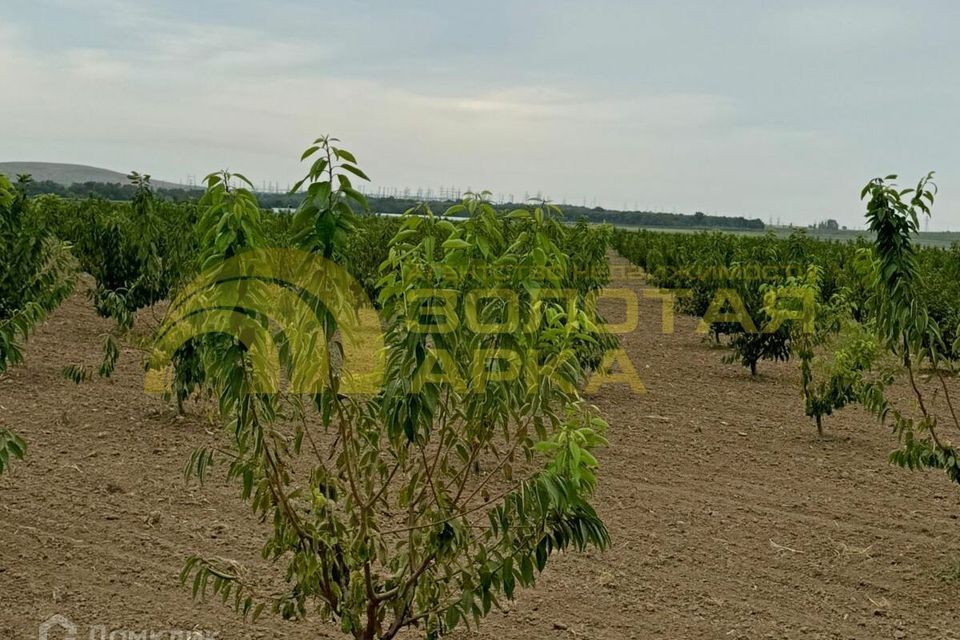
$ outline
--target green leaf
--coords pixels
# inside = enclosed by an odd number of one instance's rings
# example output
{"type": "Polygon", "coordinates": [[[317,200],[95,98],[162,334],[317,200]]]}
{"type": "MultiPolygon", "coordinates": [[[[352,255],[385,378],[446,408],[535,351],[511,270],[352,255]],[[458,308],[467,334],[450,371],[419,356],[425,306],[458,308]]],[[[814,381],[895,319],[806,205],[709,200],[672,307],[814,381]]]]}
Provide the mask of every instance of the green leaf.
{"type": "Polygon", "coordinates": [[[343,164],[340,168],[353,174],[367,181],[371,180],[363,171],[356,167],[352,165],[347,164],[343,164]]]}
{"type": "Polygon", "coordinates": [[[332,148],[337,158],[357,165],[357,161],[353,154],[346,150],[333,147],[332,148]]]}

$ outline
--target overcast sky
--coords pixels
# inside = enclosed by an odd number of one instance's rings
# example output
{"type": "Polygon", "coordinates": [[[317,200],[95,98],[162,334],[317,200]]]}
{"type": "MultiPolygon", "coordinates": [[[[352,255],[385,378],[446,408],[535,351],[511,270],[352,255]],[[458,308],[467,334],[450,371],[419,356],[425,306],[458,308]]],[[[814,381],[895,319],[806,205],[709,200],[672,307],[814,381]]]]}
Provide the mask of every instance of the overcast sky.
{"type": "Polygon", "coordinates": [[[340,136],[377,184],[386,186],[487,188],[498,193],[542,193],[555,200],[634,208],[730,214],[802,223],[831,217],[852,226],[862,223],[859,189],[872,176],[896,172],[911,182],[928,170],[937,170],[942,193],[930,229],[960,228],[960,81],[960,2],[853,2],[515,1],[349,2],[244,1],[0,0],[0,159],[73,162],[125,171],[137,169],[174,182],[226,167],[246,174],[257,183],[295,181],[300,151],[320,133],[340,136]]]}

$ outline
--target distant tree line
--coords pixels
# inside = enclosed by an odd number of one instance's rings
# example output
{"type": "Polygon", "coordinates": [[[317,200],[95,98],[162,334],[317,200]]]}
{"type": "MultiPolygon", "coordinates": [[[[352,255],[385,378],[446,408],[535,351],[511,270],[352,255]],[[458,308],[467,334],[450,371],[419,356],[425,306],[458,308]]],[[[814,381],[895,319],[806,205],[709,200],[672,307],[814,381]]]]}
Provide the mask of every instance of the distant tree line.
{"type": "MultiPolygon", "coordinates": [[[[765,226],[761,219],[749,219],[742,217],[712,216],[698,212],[694,214],[683,214],[647,211],[628,211],[608,210],[601,207],[588,207],[573,205],[559,205],[565,219],[572,222],[583,219],[593,223],[606,223],[625,226],[673,228],[718,229],[737,229],[762,230],[765,226]]],[[[413,198],[379,197],[367,196],[372,211],[389,214],[400,214],[417,205],[419,201],[413,198]]],[[[257,195],[261,205],[268,208],[296,208],[303,197],[297,194],[285,194],[266,193],[257,195]]],[[[445,210],[457,203],[451,200],[430,202],[431,206],[438,211],[445,210]]],[[[494,208],[511,210],[524,205],[516,203],[496,204],[494,208]]]]}
{"type": "MultiPolygon", "coordinates": [[[[818,230],[835,231],[840,230],[840,226],[838,222],[834,219],[828,219],[817,222],[815,225],[810,225],[810,227],[818,230]]],[[[845,229],[847,227],[842,227],[845,229]]]]}
{"type": "MultiPolygon", "coordinates": [[[[572,205],[560,205],[566,221],[586,220],[593,223],[607,223],[623,226],[730,230],[762,230],[766,225],[759,219],[748,219],[741,216],[715,216],[702,213],[686,214],[646,211],[622,211],[572,205]]],[[[131,200],[136,190],[134,186],[129,184],[86,182],[66,186],[50,181],[41,181],[28,184],[28,196],[48,193],[70,198],[98,197],[110,200],[131,200]]],[[[368,197],[370,209],[377,213],[400,214],[418,204],[418,200],[411,198],[381,197],[368,197]]],[[[274,209],[296,208],[302,200],[302,194],[270,193],[258,193],[258,198],[262,207],[274,209]]],[[[198,189],[155,188],[156,195],[162,199],[175,202],[195,201],[203,192],[198,189]]],[[[430,204],[438,211],[442,211],[454,205],[455,201],[437,201],[430,204]]],[[[512,209],[523,206],[517,203],[495,205],[499,209],[512,209]]]]}
{"type": "MultiPolygon", "coordinates": [[[[52,194],[68,198],[102,198],[107,200],[120,201],[132,200],[137,188],[131,184],[91,182],[76,183],[65,185],[49,180],[40,181],[27,183],[24,188],[26,195],[31,196],[43,194],[52,194]]],[[[186,202],[195,201],[202,195],[203,191],[199,189],[155,188],[154,193],[164,200],[175,202],[186,202]]]]}

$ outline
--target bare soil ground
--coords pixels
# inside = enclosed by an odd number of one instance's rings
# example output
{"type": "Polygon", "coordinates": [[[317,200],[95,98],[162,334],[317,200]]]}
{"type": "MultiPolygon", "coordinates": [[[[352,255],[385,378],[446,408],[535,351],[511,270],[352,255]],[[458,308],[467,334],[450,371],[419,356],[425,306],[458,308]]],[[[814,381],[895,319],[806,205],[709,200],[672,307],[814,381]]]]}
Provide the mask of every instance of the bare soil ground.
{"type": "MultiPolygon", "coordinates": [[[[614,537],[610,551],[554,558],[538,586],[461,638],[590,638],[616,640],[632,638],[960,638],[960,580],[945,579],[960,558],[960,490],[939,473],[912,473],[889,466],[885,458],[894,445],[891,433],[858,408],[846,409],[825,422],[829,437],[818,440],[813,424],[803,415],[795,364],[762,363],[758,380],[738,366],[721,364],[721,353],[695,333],[696,320],[678,316],[673,334],[662,334],[660,301],[641,297],[639,329],[623,337],[623,345],[648,390],[638,396],[623,385],[604,387],[590,398],[610,422],[610,447],[603,451],[599,509],[614,537]]],[[[219,602],[195,604],[177,579],[184,558],[195,552],[246,560],[257,557],[262,536],[233,487],[214,479],[202,488],[184,483],[182,469],[193,448],[214,441],[211,420],[197,413],[179,420],[169,405],[143,393],[138,351],[126,349],[114,378],[75,385],[60,376],[64,364],[99,361],[99,334],[108,328],[79,292],[54,314],[29,343],[26,364],[0,377],[0,424],[13,428],[29,441],[28,459],[0,478],[0,639],[35,638],[41,621],[60,613],[78,624],[81,639],[97,624],[109,630],[206,630],[224,638],[272,637],[293,638],[339,637],[335,629],[321,624],[291,624],[267,617],[247,626],[219,602]]],[[[643,283],[622,277],[615,285],[640,292],[643,283]]]]}

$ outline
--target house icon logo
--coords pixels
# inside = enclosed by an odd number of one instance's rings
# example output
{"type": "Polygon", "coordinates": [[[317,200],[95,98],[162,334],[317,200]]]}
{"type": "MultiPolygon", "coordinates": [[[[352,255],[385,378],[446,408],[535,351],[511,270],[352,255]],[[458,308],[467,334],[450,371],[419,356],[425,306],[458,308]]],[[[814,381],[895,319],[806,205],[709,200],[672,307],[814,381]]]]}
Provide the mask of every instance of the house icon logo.
{"type": "Polygon", "coordinates": [[[61,615],[57,614],[48,618],[40,625],[38,636],[39,640],[53,640],[59,638],[63,640],[76,640],[77,636],[77,627],[71,620],[61,615]],[[62,634],[57,632],[57,629],[63,629],[62,634]]]}

